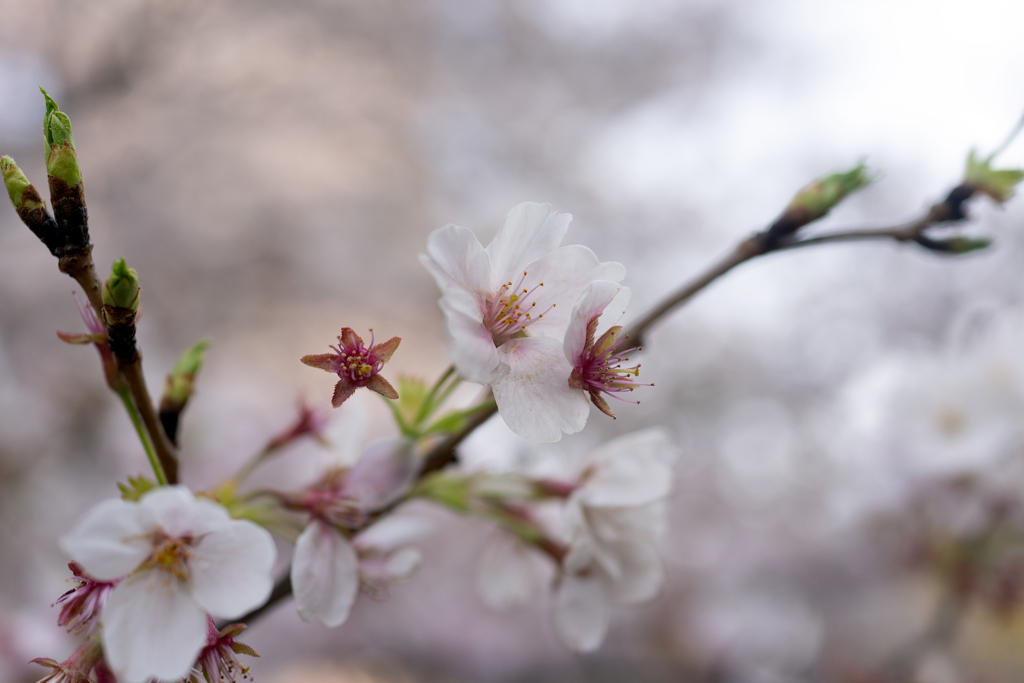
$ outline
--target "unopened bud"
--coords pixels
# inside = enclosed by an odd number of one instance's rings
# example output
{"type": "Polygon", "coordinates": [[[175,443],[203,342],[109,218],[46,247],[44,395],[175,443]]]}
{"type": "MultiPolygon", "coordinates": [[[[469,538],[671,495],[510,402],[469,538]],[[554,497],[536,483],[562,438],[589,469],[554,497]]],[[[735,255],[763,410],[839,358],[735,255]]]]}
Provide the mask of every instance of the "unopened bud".
{"type": "Polygon", "coordinates": [[[980,193],[987,195],[996,202],[1002,204],[1013,196],[1016,187],[1024,177],[1024,170],[1018,169],[1004,169],[996,170],[991,167],[993,155],[981,160],[977,158],[975,149],[968,154],[963,184],[980,193]]]}
{"type": "Polygon", "coordinates": [[[204,353],[209,343],[209,339],[203,339],[184,352],[172,370],[168,375],[163,396],[163,403],[171,403],[183,406],[191,396],[194,380],[202,365],[204,358],[204,353]]]}
{"type": "Polygon", "coordinates": [[[60,111],[57,105],[41,87],[46,103],[46,111],[43,128],[44,134],[46,158],[46,165],[48,174],[62,180],[70,186],[74,186],[83,182],[77,158],[70,119],[65,113],[60,111]]]}
{"type": "Polygon", "coordinates": [[[3,179],[12,203],[16,209],[42,209],[44,206],[38,193],[21,170],[10,156],[3,156],[0,160],[0,171],[2,171],[3,179]]]}
{"type": "Polygon", "coordinates": [[[105,283],[102,292],[102,300],[105,305],[118,309],[130,309],[137,312],[139,306],[141,290],[137,272],[133,269],[127,267],[125,259],[121,258],[114,262],[111,270],[111,274],[105,283]]]}
{"type": "Polygon", "coordinates": [[[874,178],[868,173],[865,164],[861,163],[845,172],[831,174],[813,182],[799,191],[787,207],[787,213],[799,214],[805,224],[823,217],[836,205],[848,195],[870,184],[874,178]]]}

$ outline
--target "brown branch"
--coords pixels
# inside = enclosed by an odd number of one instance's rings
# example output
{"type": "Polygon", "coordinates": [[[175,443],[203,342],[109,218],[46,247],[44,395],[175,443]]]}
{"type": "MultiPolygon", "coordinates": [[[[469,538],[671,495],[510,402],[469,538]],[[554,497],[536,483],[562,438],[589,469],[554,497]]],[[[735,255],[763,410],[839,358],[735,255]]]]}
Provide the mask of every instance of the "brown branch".
{"type": "Polygon", "coordinates": [[[141,357],[137,357],[134,363],[120,365],[120,370],[127,382],[132,398],[149,435],[155,451],[170,485],[178,482],[178,460],[176,452],[167,437],[154,409],[152,401],[143,377],[141,365],[141,357]]]}

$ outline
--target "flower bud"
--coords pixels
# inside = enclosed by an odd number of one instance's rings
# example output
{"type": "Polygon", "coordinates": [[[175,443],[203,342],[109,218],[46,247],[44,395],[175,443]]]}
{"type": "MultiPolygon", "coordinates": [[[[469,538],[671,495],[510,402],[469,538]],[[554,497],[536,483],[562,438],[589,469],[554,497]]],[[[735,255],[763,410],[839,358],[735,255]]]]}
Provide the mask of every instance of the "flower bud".
{"type": "Polygon", "coordinates": [[[846,172],[835,173],[815,181],[800,190],[789,204],[786,213],[800,216],[805,224],[823,217],[837,204],[848,195],[868,185],[873,179],[867,172],[865,164],[861,163],[846,172]]]}
{"type": "Polygon", "coordinates": [[[70,186],[79,185],[82,181],[81,172],[79,166],[69,117],[63,112],[59,111],[58,105],[49,96],[46,91],[40,88],[46,100],[46,113],[44,117],[44,134],[47,171],[49,175],[59,178],[70,186]]]}
{"type": "Polygon", "coordinates": [[[0,171],[2,171],[3,179],[12,203],[16,209],[43,209],[44,205],[37,191],[11,157],[4,156],[0,158],[0,171]]]}
{"type": "Polygon", "coordinates": [[[177,404],[184,405],[191,395],[195,376],[201,368],[204,358],[204,353],[209,343],[209,339],[202,339],[182,354],[174,367],[167,377],[164,393],[164,401],[169,401],[177,404]]]}
{"type": "Polygon", "coordinates": [[[125,259],[121,258],[114,262],[110,276],[105,283],[102,292],[102,300],[105,305],[113,308],[137,311],[139,306],[141,289],[139,283],[137,271],[126,266],[125,259]]]}
{"type": "Polygon", "coordinates": [[[980,193],[985,194],[998,203],[1002,204],[1013,196],[1016,187],[1024,177],[1024,170],[1018,169],[1008,169],[994,170],[991,166],[994,154],[984,159],[978,159],[974,149],[968,154],[963,184],[980,193]]]}

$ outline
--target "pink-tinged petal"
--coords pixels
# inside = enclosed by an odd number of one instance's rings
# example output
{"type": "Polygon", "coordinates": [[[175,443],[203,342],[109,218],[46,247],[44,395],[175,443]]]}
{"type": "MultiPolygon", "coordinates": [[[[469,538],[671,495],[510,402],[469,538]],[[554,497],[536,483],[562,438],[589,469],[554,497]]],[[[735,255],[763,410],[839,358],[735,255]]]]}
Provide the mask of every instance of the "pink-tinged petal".
{"type": "Polygon", "coordinates": [[[625,269],[620,264],[612,262],[600,263],[593,251],[583,245],[572,245],[559,248],[524,268],[528,272],[523,288],[531,289],[541,281],[545,285],[534,291],[530,298],[536,302],[535,310],[543,313],[543,318],[536,320],[529,328],[530,334],[554,336],[561,339],[568,324],[574,306],[587,285],[596,280],[617,282],[625,276],[625,269]]]}
{"type": "Polygon", "coordinates": [[[148,535],[152,529],[152,518],[136,503],[131,503],[118,499],[113,499],[102,502],[88,511],[60,542],[61,547],[68,556],[83,567],[88,574],[101,581],[111,581],[121,577],[137,568],[149,555],[152,545],[148,535]]]}
{"type": "Polygon", "coordinates": [[[223,529],[231,523],[231,517],[224,507],[208,499],[197,499],[187,487],[179,485],[157,488],[147,493],[139,500],[139,505],[152,514],[156,524],[168,535],[174,537],[190,536],[197,539],[206,534],[223,529]]]}
{"type": "Polygon", "coordinates": [[[114,588],[102,612],[104,653],[112,669],[121,683],[143,683],[151,679],[168,681],[181,679],[188,672],[206,641],[207,631],[207,616],[192,598],[182,581],[170,573],[159,570],[149,570],[130,577],[114,588]]]}
{"type": "Polygon", "coordinates": [[[532,597],[550,580],[553,568],[551,563],[544,555],[518,538],[506,533],[500,533],[492,538],[484,548],[478,567],[476,584],[478,593],[485,605],[494,610],[506,610],[524,604],[532,597]]]}
{"type": "Polygon", "coordinates": [[[302,363],[308,366],[334,373],[338,371],[337,354],[316,354],[314,355],[308,355],[304,356],[300,359],[302,363]]]}
{"type": "Polygon", "coordinates": [[[380,576],[391,582],[400,582],[409,580],[415,575],[422,563],[422,553],[414,548],[409,547],[400,549],[389,557],[384,563],[383,572],[380,576]]]}
{"type": "Polygon", "coordinates": [[[467,292],[484,293],[490,289],[491,267],[487,253],[471,230],[462,226],[448,225],[431,233],[428,237],[427,244],[428,258],[420,258],[444,293],[455,287],[467,292]]]}
{"type": "Polygon", "coordinates": [[[296,544],[291,571],[291,580],[295,596],[296,607],[301,618],[306,621],[318,620],[330,627],[341,625],[347,618],[357,595],[359,584],[358,563],[356,555],[348,540],[328,524],[314,519],[301,534],[296,544]]]}
{"type": "Polygon", "coordinates": [[[643,505],[668,497],[672,487],[672,471],[671,460],[674,448],[666,431],[659,429],[649,429],[626,435],[610,442],[595,451],[589,460],[592,465],[587,478],[577,494],[583,504],[592,507],[619,507],[643,505]]]}
{"type": "Polygon", "coordinates": [[[193,547],[189,562],[192,595],[202,608],[217,618],[233,619],[263,604],[272,591],[273,579],[271,574],[276,557],[276,547],[269,532],[248,520],[232,520],[227,527],[203,536],[193,547]]]}
{"type": "Polygon", "coordinates": [[[595,571],[585,576],[571,574],[564,576],[556,594],[554,618],[556,630],[560,639],[566,647],[579,652],[589,652],[598,648],[604,639],[610,620],[610,605],[602,582],[595,571]]]}
{"type": "Polygon", "coordinates": [[[574,366],[579,364],[579,360],[587,343],[588,327],[595,318],[602,316],[600,323],[604,323],[603,317],[606,308],[625,290],[627,302],[629,289],[612,281],[598,280],[588,284],[580,295],[573,308],[565,335],[564,342],[564,351],[567,358],[574,366]]]}
{"type": "Polygon", "coordinates": [[[392,385],[384,378],[378,374],[374,374],[368,379],[365,387],[386,398],[393,400],[399,399],[399,395],[392,385]]]}
{"type": "Polygon", "coordinates": [[[398,347],[401,341],[401,338],[396,336],[382,343],[374,345],[371,350],[371,353],[381,360],[388,362],[398,347]]]}
{"type": "Polygon", "coordinates": [[[360,533],[353,539],[352,544],[359,553],[370,553],[383,554],[392,552],[403,546],[421,539],[433,531],[433,525],[425,520],[413,517],[400,517],[388,516],[375,523],[366,530],[360,533]]]}
{"type": "Polygon", "coordinates": [[[572,217],[568,214],[556,211],[548,204],[525,202],[513,208],[507,215],[497,234],[486,249],[492,269],[491,292],[508,280],[515,280],[528,265],[541,258],[559,246],[567,230],[572,217]]]}
{"type": "Polygon", "coordinates": [[[336,408],[340,407],[355,391],[357,387],[348,376],[342,376],[336,384],[332,398],[332,405],[336,408]]]}
{"type": "Polygon", "coordinates": [[[498,349],[501,360],[510,370],[497,382],[491,384],[499,412],[511,430],[517,434],[534,442],[545,443],[559,441],[563,433],[571,434],[580,431],[585,425],[590,408],[585,393],[569,387],[568,380],[572,369],[564,355],[562,342],[548,337],[529,337],[510,340],[498,349]]]}
{"type": "Polygon", "coordinates": [[[664,574],[661,561],[653,544],[642,540],[629,540],[612,546],[610,550],[617,558],[620,571],[619,577],[608,586],[611,599],[620,604],[638,604],[649,600],[656,596],[663,582],[664,574]]]}
{"type": "Polygon", "coordinates": [[[406,493],[411,488],[419,469],[419,463],[413,442],[406,439],[395,439],[382,442],[369,447],[345,477],[341,492],[342,496],[356,501],[361,509],[371,511],[387,505],[406,493]]]}
{"type": "Polygon", "coordinates": [[[350,327],[345,327],[341,329],[339,337],[341,344],[346,347],[353,348],[362,345],[363,341],[361,337],[350,327]]]}
{"type": "Polygon", "coordinates": [[[440,306],[445,314],[446,326],[450,339],[448,347],[448,356],[461,377],[469,381],[484,384],[490,383],[495,377],[499,365],[498,354],[491,335],[484,327],[480,321],[458,310],[451,308],[443,298],[440,306]]]}

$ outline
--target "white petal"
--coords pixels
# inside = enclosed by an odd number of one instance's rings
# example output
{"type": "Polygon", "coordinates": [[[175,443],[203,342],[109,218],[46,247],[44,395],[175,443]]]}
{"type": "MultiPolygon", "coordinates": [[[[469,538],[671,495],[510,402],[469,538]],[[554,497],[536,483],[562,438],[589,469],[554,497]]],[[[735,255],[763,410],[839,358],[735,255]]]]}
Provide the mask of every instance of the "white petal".
{"type": "Polygon", "coordinates": [[[391,439],[370,446],[345,477],[341,495],[356,502],[361,509],[371,511],[387,505],[406,493],[411,487],[419,468],[419,463],[413,442],[407,439],[391,439]]]}
{"type": "Polygon", "coordinates": [[[433,276],[443,292],[455,287],[473,293],[485,293],[490,291],[491,266],[486,252],[470,229],[454,225],[448,225],[432,232],[428,237],[427,244],[428,257],[420,259],[433,276]]]}
{"type": "Polygon", "coordinates": [[[119,584],[111,593],[102,613],[104,651],[108,662],[122,683],[142,683],[152,678],[162,680],[178,680],[188,672],[206,641],[207,626],[205,613],[192,598],[181,581],[169,573],[158,570],[149,570],[132,576],[119,584]]]}
{"type": "Polygon", "coordinates": [[[618,561],[620,573],[617,579],[610,586],[611,599],[621,604],[635,604],[647,601],[654,597],[661,588],[664,576],[662,565],[656,549],[652,543],[643,541],[627,541],[613,546],[613,551],[618,561]]]}
{"type": "Polygon", "coordinates": [[[296,544],[291,571],[291,577],[297,610],[301,618],[307,622],[316,619],[330,627],[341,625],[347,618],[357,595],[359,580],[357,557],[350,543],[337,531],[323,521],[313,520],[301,534],[296,544]]]}
{"type": "Polygon", "coordinates": [[[571,215],[554,211],[550,205],[524,201],[509,212],[495,237],[486,249],[492,269],[491,291],[495,291],[500,284],[513,279],[530,264],[559,246],[571,220],[571,215]]]}
{"type": "Polygon", "coordinates": [[[573,308],[564,339],[564,350],[566,357],[574,366],[578,364],[579,358],[585,348],[588,326],[595,317],[601,316],[601,323],[606,329],[616,322],[624,311],[629,298],[629,289],[614,282],[603,280],[597,280],[588,284],[580,295],[573,308]],[[621,310],[606,312],[606,308],[618,297],[621,310]],[[613,320],[606,325],[607,320],[613,320]]]}
{"type": "Polygon", "coordinates": [[[673,474],[671,464],[675,450],[666,431],[658,429],[652,429],[633,433],[609,442],[594,452],[589,461],[591,465],[590,473],[577,494],[585,506],[617,507],[643,505],[667,497],[671,490],[673,474]]]}
{"type": "Polygon", "coordinates": [[[610,618],[610,607],[606,593],[601,581],[594,572],[585,577],[571,574],[564,577],[556,595],[555,610],[555,627],[560,639],[570,649],[582,652],[592,651],[599,647],[606,634],[610,618]]]}
{"type": "Polygon", "coordinates": [[[366,530],[357,535],[352,542],[357,551],[361,553],[365,552],[381,554],[388,553],[422,538],[433,531],[433,525],[425,520],[413,517],[400,517],[388,516],[375,523],[366,530]]]}
{"type": "Polygon", "coordinates": [[[443,298],[440,305],[445,316],[445,322],[450,341],[447,349],[449,358],[461,377],[472,382],[487,384],[495,377],[499,362],[498,356],[491,333],[486,329],[480,320],[450,306],[443,298]]]}
{"type": "Polygon", "coordinates": [[[498,533],[485,546],[478,565],[477,578],[477,590],[484,604],[495,610],[504,610],[521,605],[531,598],[550,577],[552,567],[547,558],[518,538],[506,533],[498,533]]]}
{"type": "Polygon", "coordinates": [[[232,520],[223,529],[204,535],[193,547],[189,563],[192,593],[197,602],[214,617],[233,619],[263,604],[269,596],[273,585],[272,571],[276,557],[276,547],[269,532],[249,520],[232,520]]]}
{"type": "Polygon", "coordinates": [[[104,581],[108,581],[121,577],[138,567],[148,556],[152,549],[152,542],[148,537],[152,524],[151,516],[136,503],[127,502],[120,499],[112,499],[100,503],[87,512],[83,517],[60,542],[62,548],[69,557],[80,564],[92,577],[104,581]]]}
{"type": "Polygon", "coordinates": [[[586,521],[591,532],[600,543],[611,543],[625,540],[646,539],[656,539],[664,530],[667,517],[667,508],[663,500],[640,506],[633,506],[617,508],[599,507],[586,507],[586,521]]]}
{"type": "Polygon", "coordinates": [[[587,285],[596,280],[617,282],[625,276],[625,267],[613,262],[600,263],[593,251],[583,245],[571,245],[559,248],[526,267],[527,276],[522,287],[530,289],[543,281],[544,285],[530,295],[530,302],[536,302],[536,310],[543,313],[543,317],[529,326],[530,334],[555,336],[561,339],[568,324],[574,306],[587,285]]]}
{"type": "Polygon", "coordinates": [[[422,563],[422,554],[415,548],[407,547],[399,550],[391,555],[385,562],[384,573],[388,580],[394,582],[406,581],[414,575],[422,563]]]}
{"type": "Polygon", "coordinates": [[[203,535],[222,528],[231,521],[231,517],[224,507],[206,499],[197,499],[187,487],[179,485],[154,489],[143,496],[139,502],[140,506],[150,512],[161,529],[168,535],[174,537],[203,535]]]}
{"type": "Polygon", "coordinates": [[[562,342],[548,337],[529,337],[509,340],[498,349],[500,360],[509,367],[509,371],[497,382],[491,384],[499,412],[511,430],[520,436],[535,442],[546,443],[560,440],[563,432],[569,434],[578,432],[585,426],[589,411],[589,404],[584,393],[569,387],[568,382],[572,369],[564,355],[562,342]]]}

